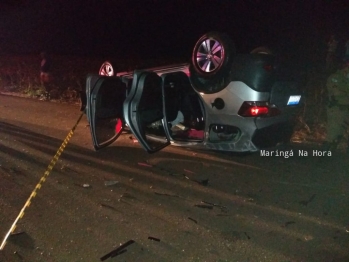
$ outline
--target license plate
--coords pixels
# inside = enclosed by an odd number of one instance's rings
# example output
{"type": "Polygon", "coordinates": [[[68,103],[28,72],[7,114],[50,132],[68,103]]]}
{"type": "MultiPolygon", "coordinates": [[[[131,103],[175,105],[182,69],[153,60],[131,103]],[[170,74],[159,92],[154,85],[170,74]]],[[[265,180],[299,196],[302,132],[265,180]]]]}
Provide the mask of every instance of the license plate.
{"type": "Polygon", "coordinates": [[[301,95],[292,95],[294,96],[290,96],[288,101],[287,104],[288,105],[298,105],[301,98],[301,95]]]}

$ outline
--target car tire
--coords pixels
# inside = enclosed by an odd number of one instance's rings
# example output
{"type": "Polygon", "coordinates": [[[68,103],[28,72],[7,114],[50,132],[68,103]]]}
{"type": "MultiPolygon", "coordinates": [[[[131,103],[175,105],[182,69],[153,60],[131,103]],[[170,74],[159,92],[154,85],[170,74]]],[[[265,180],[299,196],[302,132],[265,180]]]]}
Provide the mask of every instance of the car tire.
{"type": "Polygon", "coordinates": [[[230,83],[230,71],[233,60],[236,54],[235,46],[232,40],[226,34],[217,32],[209,32],[201,37],[196,43],[193,50],[191,64],[189,68],[190,74],[190,79],[193,86],[196,91],[209,94],[218,92],[225,88],[230,83]]]}
{"type": "Polygon", "coordinates": [[[104,61],[99,70],[99,75],[104,76],[114,76],[116,72],[115,73],[115,69],[113,65],[110,61],[104,61]]]}

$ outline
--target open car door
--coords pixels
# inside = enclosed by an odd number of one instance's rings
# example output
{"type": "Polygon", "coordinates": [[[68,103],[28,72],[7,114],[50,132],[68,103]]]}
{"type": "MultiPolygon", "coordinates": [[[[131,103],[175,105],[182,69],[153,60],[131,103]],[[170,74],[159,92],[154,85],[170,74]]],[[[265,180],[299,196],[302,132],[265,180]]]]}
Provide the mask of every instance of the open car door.
{"type": "Polygon", "coordinates": [[[93,143],[95,150],[108,146],[116,140],[122,132],[124,127],[123,106],[126,96],[126,85],[117,77],[109,77],[103,76],[91,75],[87,77],[86,88],[86,94],[87,98],[86,109],[87,118],[89,122],[93,143]]]}
{"type": "Polygon", "coordinates": [[[128,95],[124,103],[124,112],[125,120],[131,130],[145,150],[150,153],[156,152],[169,145],[170,145],[170,139],[168,135],[165,131],[165,126],[163,106],[162,81],[160,77],[155,72],[139,71],[135,71],[133,76],[132,85],[128,95]]]}

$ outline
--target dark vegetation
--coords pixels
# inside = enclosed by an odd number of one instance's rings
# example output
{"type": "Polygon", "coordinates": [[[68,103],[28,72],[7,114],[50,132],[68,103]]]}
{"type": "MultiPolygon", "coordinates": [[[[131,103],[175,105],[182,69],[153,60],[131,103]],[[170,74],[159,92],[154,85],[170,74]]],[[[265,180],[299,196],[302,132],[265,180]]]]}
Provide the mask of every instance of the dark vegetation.
{"type": "MultiPolygon", "coordinates": [[[[41,60],[40,56],[2,56],[0,62],[0,87],[3,92],[15,92],[30,97],[38,97],[43,93],[44,89],[41,84],[40,79],[40,64],[41,60]]],[[[65,57],[55,56],[51,58],[53,61],[52,72],[53,78],[52,85],[57,93],[56,98],[63,99],[68,91],[75,93],[74,98],[78,99],[78,94],[84,84],[86,74],[90,72],[98,72],[98,67],[99,61],[95,60],[91,60],[72,57],[65,57]]]]}

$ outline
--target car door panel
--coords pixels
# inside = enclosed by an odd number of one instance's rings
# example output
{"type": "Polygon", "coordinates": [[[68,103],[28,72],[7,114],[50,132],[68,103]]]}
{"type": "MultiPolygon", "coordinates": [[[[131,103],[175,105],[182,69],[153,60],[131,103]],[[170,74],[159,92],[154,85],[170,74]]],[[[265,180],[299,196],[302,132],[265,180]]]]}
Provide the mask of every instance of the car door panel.
{"type": "Polygon", "coordinates": [[[202,142],[203,140],[204,118],[202,106],[199,101],[199,95],[194,91],[186,74],[182,72],[172,72],[161,75],[162,81],[163,102],[164,112],[164,119],[167,125],[164,125],[165,131],[172,141],[202,142]],[[179,125],[186,128],[182,130],[176,126],[179,125]],[[200,133],[199,138],[192,134],[196,133],[200,133]]]}
{"type": "Polygon", "coordinates": [[[126,95],[126,86],[118,77],[92,76],[88,76],[86,85],[87,97],[87,103],[86,110],[88,120],[90,125],[90,129],[95,150],[97,150],[107,146],[114,142],[122,132],[124,126],[123,105],[126,95]]]}
{"type": "Polygon", "coordinates": [[[163,105],[161,83],[161,79],[155,72],[135,71],[134,74],[131,88],[127,97],[124,103],[124,114],[126,123],[128,124],[131,130],[145,150],[150,153],[160,150],[170,144],[170,140],[164,130],[164,123],[163,105]]]}

